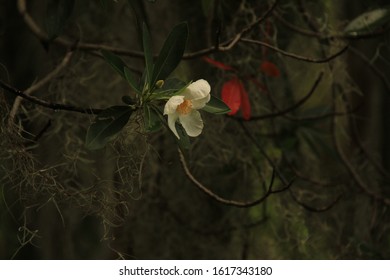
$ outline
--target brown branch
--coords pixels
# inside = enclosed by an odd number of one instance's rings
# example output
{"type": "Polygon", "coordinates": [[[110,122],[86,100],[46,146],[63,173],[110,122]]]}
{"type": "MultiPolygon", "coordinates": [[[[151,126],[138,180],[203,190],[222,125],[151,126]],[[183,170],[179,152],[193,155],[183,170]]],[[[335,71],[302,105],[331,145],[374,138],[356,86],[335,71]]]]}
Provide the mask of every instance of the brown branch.
{"type": "Polygon", "coordinates": [[[290,188],[289,192],[291,196],[295,203],[296,203],[305,209],[311,212],[324,212],[329,210],[335,206],[340,200],[343,196],[343,194],[339,195],[335,200],[328,205],[321,208],[318,208],[310,206],[298,200],[298,199],[292,191],[290,188]]]}
{"type": "MultiPolygon", "coordinates": [[[[246,34],[270,15],[278,4],[279,0],[275,0],[274,2],[265,13],[252,23],[244,28],[232,38],[217,46],[208,47],[201,50],[184,54],[182,59],[192,59],[220,51],[224,52],[230,50],[240,41],[242,36],[246,34]]],[[[75,48],[79,50],[91,51],[106,50],[121,55],[137,58],[143,58],[144,56],[143,52],[109,46],[103,44],[83,43],[79,42],[75,48]]],[[[43,42],[49,42],[49,37],[39,26],[27,11],[26,4],[26,0],[18,0],[17,5],[19,13],[21,14],[26,24],[35,36],[43,42]]],[[[58,37],[51,42],[68,48],[74,45],[74,41],[68,39],[63,37],[58,37]]]]}
{"type": "Polygon", "coordinates": [[[283,152],[283,158],[286,163],[290,169],[294,174],[297,178],[315,185],[323,187],[331,187],[336,186],[341,183],[339,179],[341,178],[337,178],[337,180],[331,181],[323,181],[316,178],[316,179],[309,177],[305,175],[294,166],[286,157],[283,152]]]}
{"type": "Polygon", "coordinates": [[[31,102],[32,103],[54,110],[59,110],[77,112],[87,114],[97,114],[104,110],[103,109],[87,108],[83,108],[67,104],[52,103],[45,100],[40,99],[36,97],[28,95],[24,92],[17,89],[13,87],[1,80],[0,81],[0,87],[15,95],[27,100],[31,102]]]}
{"type": "MultiPolygon", "coordinates": [[[[64,69],[69,62],[73,54],[72,50],[65,55],[65,56],[59,65],[51,72],[46,76],[36,83],[31,86],[25,90],[24,89],[24,94],[25,94],[29,96],[34,92],[36,91],[45,85],[49,82],[56,76],[60,73],[62,69],[64,69]]],[[[9,125],[13,124],[16,115],[21,103],[23,99],[21,96],[17,96],[14,102],[11,110],[9,114],[9,118],[8,121],[9,125]]]]}
{"type": "Polygon", "coordinates": [[[278,21],[291,30],[296,32],[300,34],[301,35],[309,37],[313,37],[324,40],[340,39],[343,40],[355,40],[373,38],[384,35],[388,30],[388,28],[386,29],[380,29],[376,31],[373,32],[356,35],[347,34],[343,33],[323,34],[317,31],[313,31],[302,28],[295,25],[289,22],[281,16],[278,12],[274,12],[274,16],[278,21]]]}
{"type": "Polygon", "coordinates": [[[312,31],[316,32],[319,30],[317,22],[312,19],[314,18],[310,17],[310,16],[306,9],[305,4],[304,6],[303,0],[298,0],[298,10],[301,14],[304,20],[309,27],[312,31]]]}
{"type": "Polygon", "coordinates": [[[245,122],[240,121],[239,123],[244,132],[249,138],[256,147],[268,162],[272,167],[275,172],[278,176],[281,181],[285,186],[290,185],[293,180],[290,181],[290,182],[287,180],[279,169],[278,167],[268,155],[262,147],[258,142],[257,140],[247,128],[244,123],[245,122]]]}
{"type": "Polygon", "coordinates": [[[244,121],[256,121],[261,120],[278,117],[282,116],[292,111],[293,111],[301,106],[312,96],[319,84],[322,78],[324,73],[322,72],[321,72],[314,83],[309,92],[301,99],[295,104],[283,110],[279,110],[279,111],[273,113],[255,116],[251,117],[251,119],[247,120],[245,120],[241,117],[231,117],[237,120],[244,121]]]}
{"type": "MultiPolygon", "coordinates": [[[[354,168],[353,164],[349,161],[348,156],[344,153],[343,148],[342,148],[337,136],[337,124],[336,126],[337,119],[333,118],[331,123],[332,127],[332,136],[334,145],[337,152],[340,157],[343,164],[346,168],[359,188],[365,193],[375,200],[383,203],[387,205],[390,205],[390,199],[385,197],[382,197],[382,195],[372,191],[366,184],[363,179],[360,175],[358,171],[354,168]]],[[[333,107],[335,107],[335,101],[333,101],[333,107]]]]}
{"type": "MultiPolygon", "coordinates": [[[[269,156],[268,156],[264,150],[258,143],[254,137],[245,126],[243,122],[240,122],[241,126],[246,134],[251,140],[254,145],[258,148],[261,153],[267,160],[271,165],[273,169],[278,175],[281,181],[286,185],[287,181],[283,175],[279,170],[279,169],[269,156]]],[[[330,204],[322,208],[316,208],[309,206],[304,203],[299,201],[294,195],[291,190],[291,188],[288,188],[292,197],[295,202],[304,208],[309,211],[316,212],[323,212],[328,210],[331,208],[341,199],[342,195],[341,195],[334,201],[330,204]]]]}
{"type": "MultiPolygon", "coordinates": [[[[191,225],[186,218],[182,218],[179,213],[173,210],[166,200],[160,201],[160,207],[163,207],[163,210],[170,214],[171,217],[174,221],[185,229],[190,231],[204,235],[213,235],[226,233],[244,229],[250,229],[258,226],[266,222],[268,219],[267,215],[263,214],[261,218],[257,220],[240,224],[228,226],[217,228],[215,228],[215,225],[212,225],[212,228],[210,228],[205,225],[195,226],[191,225]]],[[[163,196],[162,194],[159,195],[163,196]]]]}
{"type": "Polygon", "coordinates": [[[225,199],[216,194],[197,180],[191,172],[188,166],[184,156],[180,149],[178,149],[180,161],[182,165],[184,171],[188,179],[200,190],[204,193],[218,202],[226,205],[238,207],[242,208],[246,208],[255,206],[265,201],[270,195],[281,192],[285,191],[291,187],[293,180],[287,184],[282,188],[277,190],[273,190],[273,184],[275,176],[275,169],[274,171],[271,180],[270,184],[266,193],[261,197],[253,201],[247,202],[232,200],[225,199]]]}
{"type": "MultiPolygon", "coordinates": [[[[282,117],[294,122],[313,121],[317,121],[326,119],[331,117],[340,116],[346,116],[352,114],[358,110],[361,107],[362,103],[349,111],[343,112],[330,112],[316,115],[306,116],[295,116],[290,114],[286,114],[282,115],[282,117]]],[[[273,99],[271,95],[268,95],[268,97],[273,106],[280,112],[281,111],[276,104],[275,100],[273,99]]]]}
{"type": "Polygon", "coordinates": [[[359,133],[357,124],[355,120],[352,120],[352,137],[355,142],[363,153],[364,155],[376,170],[384,177],[389,181],[390,181],[390,175],[388,171],[376,160],[373,158],[364,145],[359,133]]]}
{"type": "MultiPolygon", "coordinates": [[[[27,11],[26,0],[18,0],[17,5],[18,10],[22,17],[28,27],[36,37],[40,40],[44,42],[49,42],[49,37],[46,32],[43,31],[36,22],[27,11]]],[[[144,57],[143,52],[135,51],[130,50],[101,44],[85,43],[78,43],[75,49],[90,51],[105,50],[124,55],[129,56],[142,58],[144,57]]],[[[59,45],[63,46],[67,48],[71,48],[74,44],[74,40],[72,40],[62,37],[56,37],[52,42],[59,45]]]]}
{"type": "Polygon", "coordinates": [[[350,48],[351,53],[360,59],[367,64],[370,68],[382,81],[386,87],[386,88],[390,93],[390,83],[388,79],[387,80],[387,75],[373,64],[368,58],[356,49],[354,48],[350,48]]]}
{"type": "Polygon", "coordinates": [[[241,38],[241,42],[244,42],[259,45],[268,48],[285,56],[288,57],[302,61],[313,63],[326,63],[341,55],[348,49],[348,45],[345,46],[335,53],[327,57],[316,59],[318,58],[313,58],[302,56],[280,49],[269,44],[264,42],[247,38],[241,38]]]}

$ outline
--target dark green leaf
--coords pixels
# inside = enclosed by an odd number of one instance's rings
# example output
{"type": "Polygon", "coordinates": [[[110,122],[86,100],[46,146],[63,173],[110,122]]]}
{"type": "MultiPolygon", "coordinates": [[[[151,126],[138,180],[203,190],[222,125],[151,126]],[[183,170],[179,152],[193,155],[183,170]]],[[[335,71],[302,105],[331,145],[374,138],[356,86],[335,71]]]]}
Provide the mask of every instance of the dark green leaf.
{"type": "Polygon", "coordinates": [[[133,109],[128,106],[114,106],[104,110],[99,114],[97,116],[94,121],[88,129],[86,137],[86,147],[91,150],[100,149],[102,148],[120,132],[127,123],[133,111],[133,109]]]}
{"type": "Polygon", "coordinates": [[[210,113],[217,114],[223,114],[228,113],[231,111],[230,109],[223,101],[216,97],[212,95],[211,96],[210,100],[202,110],[203,110],[210,113]]]}
{"type": "Polygon", "coordinates": [[[181,60],[184,53],[188,35],[188,28],[187,23],[181,23],[175,27],[168,36],[160,52],[154,67],[152,78],[152,85],[158,80],[165,80],[173,71],[177,67],[181,60]]]}
{"type": "Polygon", "coordinates": [[[144,108],[144,119],[145,127],[146,131],[151,132],[152,132],[156,131],[162,127],[161,119],[160,118],[157,112],[152,108],[147,105],[145,105],[144,108]]]}
{"type": "Polygon", "coordinates": [[[45,24],[48,35],[50,40],[52,40],[61,34],[64,28],[66,23],[72,12],[74,6],[75,0],[47,0],[46,13],[45,24]]]}
{"type": "Polygon", "coordinates": [[[138,93],[140,93],[141,92],[138,86],[138,83],[135,78],[133,74],[129,68],[125,67],[124,68],[124,72],[125,78],[128,82],[132,89],[138,93]]]}
{"type": "Polygon", "coordinates": [[[369,33],[377,29],[382,27],[390,21],[390,8],[381,8],[373,10],[369,12],[365,12],[354,19],[348,24],[344,30],[345,34],[356,36],[369,33]]]}
{"type": "Polygon", "coordinates": [[[138,93],[140,93],[139,85],[136,79],[131,71],[122,59],[111,52],[104,50],[101,51],[101,52],[106,61],[110,64],[112,68],[124,78],[130,85],[132,89],[138,93]]]}
{"type": "Polygon", "coordinates": [[[104,50],[101,51],[101,52],[106,61],[110,64],[112,68],[120,74],[123,78],[127,80],[124,72],[124,68],[127,67],[123,60],[119,57],[111,52],[104,50]]]}
{"type": "Polygon", "coordinates": [[[128,0],[128,2],[134,13],[136,19],[136,23],[138,31],[138,33],[140,36],[140,42],[142,42],[142,35],[141,37],[142,31],[142,27],[143,23],[146,23],[147,27],[148,25],[149,27],[147,17],[144,5],[143,0],[128,0]]]}
{"type": "Polygon", "coordinates": [[[151,44],[151,40],[149,32],[147,25],[143,22],[143,45],[145,60],[146,71],[147,79],[149,86],[150,90],[151,89],[155,86],[150,82],[152,82],[153,64],[153,57],[151,44]]]}

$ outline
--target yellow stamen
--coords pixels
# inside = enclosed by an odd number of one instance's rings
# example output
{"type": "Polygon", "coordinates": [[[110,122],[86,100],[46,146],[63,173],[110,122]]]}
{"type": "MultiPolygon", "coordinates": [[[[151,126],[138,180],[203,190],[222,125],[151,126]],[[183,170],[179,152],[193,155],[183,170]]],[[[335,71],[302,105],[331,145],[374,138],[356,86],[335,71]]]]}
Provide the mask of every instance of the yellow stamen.
{"type": "Polygon", "coordinates": [[[192,108],[192,102],[189,100],[185,100],[177,107],[176,111],[181,115],[185,115],[191,112],[192,108]]]}

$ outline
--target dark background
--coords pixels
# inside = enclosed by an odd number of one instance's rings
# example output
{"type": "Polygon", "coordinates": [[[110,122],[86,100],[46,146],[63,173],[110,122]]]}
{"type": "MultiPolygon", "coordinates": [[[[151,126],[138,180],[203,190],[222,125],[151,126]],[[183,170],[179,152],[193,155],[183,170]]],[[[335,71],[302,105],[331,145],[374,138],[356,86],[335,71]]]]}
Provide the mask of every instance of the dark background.
{"type": "MultiPolygon", "coordinates": [[[[275,169],[274,190],[282,189],[290,181],[291,187],[271,195],[258,205],[242,208],[221,204],[195,187],[181,166],[175,140],[166,128],[147,135],[138,119],[132,119],[118,138],[100,151],[89,151],[84,146],[85,133],[94,116],[66,111],[54,111],[23,100],[12,122],[8,120],[16,96],[1,88],[0,211],[0,259],[272,259],[386,259],[390,257],[389,172],[390,165],[389,134],[389,31],[381,28],[367,31],[370,35],[350,39],[342,31],[351,20],[363,13],[383,6],[386,1],[315,1],[281,0],[268,18],[242,36],[263,42],[308,59],[328,57],[349,44],[348,50],[324,63],[314,63],[292,58],[266,47],[242,42],[226,52],[215,52],[208,55],[238,70],[234,73],[219,69],[207,63],[199,56],[183,60],[173,75],[187,82],[201,78],[208,80],[212,87],[212,94],[219,97],[223,84],[235,75],[241,79],[249,95],[252,111],[252,121],[242,121],[239,114],[232,117],[202,113],[205,124],[204,132],[193,140],[186,162],[194,176],[208,188],[227,200],[250,201],[265,194],[275,169]],[[323,76],[309,100],[284,113],[309,92],[321,72],[323,76]],[[259,66],[265,62],[272,62],[280,72],[279,76],[271,76],[259,66]]],[[[141,1],[148,19],[156,54],[173,26],[187,20],[190,32],[187,53],[213,46],[219,37],[221,43],[233,37],[266,11],[272,1],[170,1],[158,0],[154,3],[141,1]]],[[[0,0],[0,80],[24,91],[51,73],[61,63],[69,48],[59,43],[42,40],[30,30],[17,7],[18,1],[0,0]]],[[[99,49],[86,50],[76,48],[70,62],[32,95],[51,102],[72,104],[85,108],[104,108],[121,103],[121,96],[129,94],[130,88],[99,55],[99,49]]],[[[134,14],[126,1],[97,1],[77,1],[61,35],[75,42],[90,43],[140,51],[134,14]]],[[[27,11],[45,33],[46,1],[28,1],[27,11]]],[[[122,56],[135,70],[143,70],[143,57],[122,56]]]]}

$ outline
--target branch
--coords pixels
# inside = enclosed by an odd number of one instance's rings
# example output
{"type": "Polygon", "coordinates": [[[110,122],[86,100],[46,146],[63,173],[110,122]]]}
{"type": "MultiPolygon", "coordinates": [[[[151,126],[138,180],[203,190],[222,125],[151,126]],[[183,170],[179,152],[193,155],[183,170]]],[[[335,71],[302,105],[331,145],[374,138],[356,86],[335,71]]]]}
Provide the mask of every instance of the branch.
{"type": "Polygon", "coordinates": [[[293,180],[292,180],[289,182],[284,176],[281,172],[278,167],[268,155],[257,141],[257,140],[250,132],[244,124],[244,122],[240,121],[239,123],[245,133],[260,152],[266,159],[272,167],[275,172],[278,176],[282,183],[287,186],[288,185],[290,185],[293,180]]]}
{"type": "Polygon", "coordinates": [[[326,63],[330,61],[344,53],[348,48],[349,46],[347,45],[345,46],[335,53],[327,57],[318,59],[317,58],[313,58],[297,55],[293,53],[288,52],[273,46],[267,43],[260,41],[246,38],[242,38],[241,41],[244,42],[258,45],[269,48],[270,49],[283,55],[287,57],[293,58],[298,60],[313,63],[326,63]]]}
{"type": "MultiPolygon", "coordinates": [[[[360,175],[360,173],[354,168],[353,164],[349,161],[348,157],[344,152],[338,140],[337,134],[336,119],[337,118],[333,118],[332,121],[332,134],[333,142],[337,152],[340,157],[342,162],[350,174],[357,185],[361,190],[372,198],[377,201],[379,201],[387,205],[390,205],[390,199],[388,198],[383,197],[375,192],[372,191],[366,184],[360,175]]],[[[333,107],[335,107],[335,101],[333,101],[333,107]]]]}
{"type": "Polygon", "coordinates": [[[350,48],[351,53],[360,59],[367,64],[370,68],[382,81],[386,87],[387,91],[390,92],[390,83],[388,79],[387,80],[387,75],[373,64],[367,57],[356,49],[354,48],[350,48]]]}
{"type": "Polygon", "coordinates": [[[278,12],[274,12],[274,15],[277,20],[291,30],[296,32],[300,34],[301,35],[309,37],[313,37],[324,40],[342,39],[343,40],[355,40],[373,38],[380,36],[381,36],[386,33],[389,29],[380,29],[376,31],[373,32],[356,35],[351,35],[342,33],[324,34],[320,33],[320,32],[308,30],[297,26],[289,22],[281,16],[278,12]]]}
{"type": "MultiPolygon", "coordinates": [[[[40,40],[44,42],[49,42],[49,37],[46,32],[43,31],[36,22],[27,11],[26,0],[18,0],[17,4],[18,12],[22,15],[23,19],[28,27],[36,37],[40,40]]],[[[89,51],[106,50],[118,54],[129,56],[142,58],[144,57],[143,52],[129,50],[101,44],[85,43],[78,43],[75,47],[75,49],[89,51]]],[[[63,37],[56,37],[52,42],[59,45],[63,46],[67,48],[74,46],[74,41],[68,39],[63,37]]]]}
{"type": "Polygon", "coordinates": [[[322,72],[321,72],[314,83],[309,92],[300,100],[295,104],[283,110],[278,111],[274,113],[267,114],[256,116],[251,117],[251,119],[247,120],[245,120],[241,117],[233,117],[234,119],[242,121],[256,121],[261,120],[278,117],[282,116],[292,111],[293,111],[301,106],[312,96],[319,84],[322,78],[324,73],[322,72]]]}
{"type": "MultiPolygon", "coordinates": [[[[275,0],[274,2],[264,14],[252,23],[244,28],[232,38],[226,41],[219,46],[214,46],[193,52],[184,54],[182,59],[192,59],[220,51],[224,52],[231,49],[240,41],[242,36],[246,34],[254,28],[258,24],[265,20],[273,11],[280,0],[275,0]]],[[[121,55],[137,58],[143,58],[144,56],[143,52],[108,46],[103,44],[83,43],[78,43],[75,48],[79,50],[91,51],[106,50],[121,55]]],[[[18,0],[17,5],[19,13],[21,14],[26,24],[35,36],[43,42],[49,42],[49,37],[39,26],[27,11],[26,4],[26,0],[18,0]]],[[[68,48],[74,45],[73,41],[63,37],[58,37],[51,42],[68,48]]]]}
{"type": "Polygon", "coordinates": [[[299,205],[305,209],[311,212],[324,212],[330,209],[338,203],[343,196],[343,194],[339,195],[335,200],[328,205],[324,207],[320,208],[313,207],[306,204],[298,200],[294,193],[293,193],[290,188],[289,192],[293,200],[299,205]]]}
{"type": "Polygon", "coordinates": [[[87,114],[97,114],[104,110],[103,109],[87,108],[83,108],[67,104],[52,103],[45,100],[40,99],[36,97],[28,95],[24,92],[17,89],[13,87],[1,80],[0,81],[0,87],[15,95],[23,98],[35,104],[54,110],[59,110],[77,112],[87,114]]]}
{"type": "MultiPolygon", "coordinates": [[[[53,78],[59,74],[62,69],[64,69],[69,62],[73,54],[72,50],[65,55],[65,56],[61,62],[55,69],[42,79],[25,90],[24,93],[25,94],[29,96],[34,92],[36,91],[52,80],[53,78]]],[[[21,96],[17,96],[15,100],[9,115],[9,119],[8,121],[10,126],[13,123],[18,110],[21,103],[23,99],[21,96]]]]}
{"type": "Polygon", "coordinates": [[[355,120],[353,118],[352,123],[352,137],[355,142],[363,153],[367,159],[374,167],[379,173],[389,181],[390,181],[390,175],[388,171],[384,168],[384,166],[375,159],[374,158],[369,152],[364,145],[359,133],[358,128],[358,126],[355,120]]]}
{"type": "Polygon", "coordinates": [[[183,154],[179,148],[178,150],[181,164],[188,179],[199,189],[204,193],[215,200],[223,204],[236,207],[245,208],[252,207],[261,203],[272,194],[282,192],[290,188],[293,182],[293,180],[287,184],[282,188],[277,190],[272,190],[273,185],[275,176],[275,171],[274,169],[270,184],[266,193],[261,197],[253,201],[249,202],[245,202],[225,199],[216,194],[197,180],[193,175],[189,169],[187,163],[183,154]]]}

